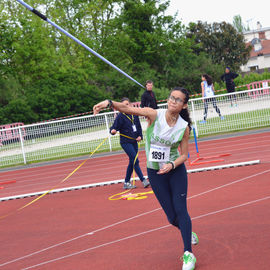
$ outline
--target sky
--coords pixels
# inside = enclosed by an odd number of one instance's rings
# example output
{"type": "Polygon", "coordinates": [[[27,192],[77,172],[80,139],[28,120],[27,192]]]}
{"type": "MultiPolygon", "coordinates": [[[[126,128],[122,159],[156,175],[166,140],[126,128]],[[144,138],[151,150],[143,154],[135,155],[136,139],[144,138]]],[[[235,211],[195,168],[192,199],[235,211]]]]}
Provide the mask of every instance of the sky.
{"type": "Polygon", "coordinates": [[[205,0],[201,1],[195,0],[170,0],[170,6],[165,14],[170,15],[174,15],[178,10],[178,20],[182,21],[186,26],[190,22],[195,22],[199,20],[209,23],[226,21],[225,22],[233,24],[233,17],[236,15],[240,15],[245,26],[249,25],[250,30],[254,30],[257,29],[257,20],[261,23],[262,27],[270,27],[270,0],[253,0],[249,1],[245,0],[228,0],[224,1],[220,0],[205,0]]]}

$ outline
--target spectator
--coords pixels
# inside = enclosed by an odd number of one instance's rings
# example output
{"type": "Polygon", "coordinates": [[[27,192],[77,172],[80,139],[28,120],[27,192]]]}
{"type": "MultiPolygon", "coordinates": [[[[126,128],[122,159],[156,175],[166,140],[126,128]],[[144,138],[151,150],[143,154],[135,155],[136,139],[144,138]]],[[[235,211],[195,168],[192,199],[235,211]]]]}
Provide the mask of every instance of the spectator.
{"type": "Polygon", "coordinates": [[[154,92],[152,91],[153,87],[153,81],[149,80],[147,80],[146,83],[146,89],[144,93],[142,94],[141,99],[141,107],[149,107],[155,109],[159,108],[157,106],[156,98],[154,92]]]}
{"type": "MultiPolygon", "coordinates": [[[[120,134],[120,144],[128,156],[129,158],[129,163],[126,171],[126,175],[124,184],[123,189],[132,189],[137,187],[131,183],[130,180],[133,169],[134,169],[139,177],[143,184],[144,188],[148,187],[150,184],[148,180],[144,178],[141,170],[139,165],[139,161],[137,157],[138,149],[138,143],[143,139],[142,130],[141,126],[140,121],[137,115],[126,114],[124,113],[119,113],[110,129],[110,134],[115,135],[119,130],[120,134]],[[135,160],[136,157],[136,162],[135,160]]],[[[131,104],[128,98],[123,98],[120,102],[128,106],[131,104]]]]}
{"type": "MultiPolygon", "coordinates": [[[[224,81],[225,81],[226,87],[228,93],[232,93],[235,92],[235,86],[234,79],[238,77],[239,75],[235,73],[231,72],[231,71],[229,67],[226,67],[225,72],[221,77],[221,80],[224,81]]],[[[237,107],[236,99],[236,95],[229,95],[229,97],[231,104],[232,108],[233,106],[237,107]],[[236,104],[233,104],[233,100],[234,102],[236,104]]]]}

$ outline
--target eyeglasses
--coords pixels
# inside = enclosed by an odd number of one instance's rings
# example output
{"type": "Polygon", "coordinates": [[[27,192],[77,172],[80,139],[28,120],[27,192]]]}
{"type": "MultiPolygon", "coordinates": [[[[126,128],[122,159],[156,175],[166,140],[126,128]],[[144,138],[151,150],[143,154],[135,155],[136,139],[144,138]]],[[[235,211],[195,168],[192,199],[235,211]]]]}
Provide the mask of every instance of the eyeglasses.
{"type": "Polygon", "coordinates": [[[169,98],[170,100],[179,104],[184,103],[184,101],[180,98],[175,98],[174,96],[170,95],[169,98]]]}

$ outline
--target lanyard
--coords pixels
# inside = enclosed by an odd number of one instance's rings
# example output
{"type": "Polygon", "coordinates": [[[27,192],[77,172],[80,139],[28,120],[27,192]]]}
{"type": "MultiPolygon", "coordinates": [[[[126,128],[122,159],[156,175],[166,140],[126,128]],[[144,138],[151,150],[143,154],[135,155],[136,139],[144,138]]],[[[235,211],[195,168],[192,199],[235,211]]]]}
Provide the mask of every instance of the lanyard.
{"type": "Polygon", "coordinates": [[[130,117],[124,113],[123,113],[132,123],[134,126],[134,116],[132,114],[132,119],[130,119],[130,117]]]}

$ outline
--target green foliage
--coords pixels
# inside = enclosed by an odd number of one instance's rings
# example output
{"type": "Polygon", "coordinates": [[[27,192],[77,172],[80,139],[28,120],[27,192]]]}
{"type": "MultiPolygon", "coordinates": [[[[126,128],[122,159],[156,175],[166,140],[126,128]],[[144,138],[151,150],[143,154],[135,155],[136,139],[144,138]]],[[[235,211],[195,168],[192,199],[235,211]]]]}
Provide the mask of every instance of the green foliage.
{"type": "Polygon", "coordinates": [[[2,123],[7,123],[21,122],[23,118],[26,123],[36,122],[38,120],[35,113],[31,110],[31,108],[27,102],[26,100],[19,98],[21,99],[13,99],[13,100],[9,102],[9,104],[0,110],[0,119],[2,123]]]}
{"type": "Polygon", "coordinates": [[[247,84],[248,84],[252,82],[264,80],[270,79],[270,72],[266,71],[261,74],[255,73],[251,73],[247,74],[243,77],[240,76],[238,77],[234,80],[236,84],[236,85],[247,84]]]}
{"type": "Polygon", "coordinates": [[[198,47],[197,52],[204,51],[210,56],[214,63],[221,65],[224,67],[229,66],[234,70],[239,70],[241,65],[247,63],[251,47],[246,47],[244,40],[244,36],[235,29],[232,25],[225,22],[219,23],[207,24],[209,23],[199,21],[197,24],[193,23],[190,23],[188,32],[186,37],[194,38],[195,42],[201,47],[198,47]]]}

